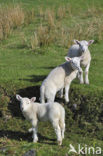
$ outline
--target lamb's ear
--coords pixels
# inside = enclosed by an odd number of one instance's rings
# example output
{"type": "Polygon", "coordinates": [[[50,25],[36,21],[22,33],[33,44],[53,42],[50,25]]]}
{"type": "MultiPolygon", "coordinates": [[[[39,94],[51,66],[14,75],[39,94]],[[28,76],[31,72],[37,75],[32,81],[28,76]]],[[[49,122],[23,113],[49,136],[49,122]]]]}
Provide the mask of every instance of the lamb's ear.
{"type": "Polygon", "coordinates": [[[20,95],[16,94],[16,98],[19,102],[20,100],[21,102],[22,98],[20,95]]]}
{"type": "Polygon", "coordinates": [[[70,61],[71,59],[71,58],[66,56],[65,59],[66,61],[70,61]]]}
{"type": "Polygon", "coordinates": [[[36,101],[36,97],[32,97],[30,100],[31,102],[35,102],[36,101]]]}
{"type": "Polygon", "coordinates": [[[77,44],[81,45],[80,44],[80,42],[79,41],[74,39],[74,43],[77,44]]]}
{"type": "Polygon", "coordinates": [[[88,41],[88,46],[92,44],[94,41],[95,40],[92,40],[88,41]]]}

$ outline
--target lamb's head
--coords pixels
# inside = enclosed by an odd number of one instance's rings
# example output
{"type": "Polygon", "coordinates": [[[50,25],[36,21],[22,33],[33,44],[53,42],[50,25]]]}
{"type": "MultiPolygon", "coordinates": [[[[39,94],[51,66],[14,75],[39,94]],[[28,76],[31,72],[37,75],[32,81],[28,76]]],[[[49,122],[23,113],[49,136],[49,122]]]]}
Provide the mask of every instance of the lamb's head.
{"type": "Polygon", "coordinates": [[[79,45],[79,48],[82,53],[86,52],[88,49],[89,44],[90,45],[95,41],[93,40],[88,41],[82,40],[83,41],[74,40],[74,43],[79,45]]]}
{"type": "Polygon", "coordinates": [[[79,56],[81,57],[75,57],[71,58],[69,57],[65,57],[65,59],[68,63],[69,61],[73,70],[79,70],[77,71],[81,72],[80,62],[83,58],[83,56],[79,56]]]}
{"type": "Polygon", "coordinates": [[[30,107],[33,101],[34,102],[36,99],[36,97],[32,97],[31,99],[27,98],[24,98],[17,94],[16,97],[17,100],[20,101],[20,107],[22,112],[23,112],[27,111],[30,107]]]}

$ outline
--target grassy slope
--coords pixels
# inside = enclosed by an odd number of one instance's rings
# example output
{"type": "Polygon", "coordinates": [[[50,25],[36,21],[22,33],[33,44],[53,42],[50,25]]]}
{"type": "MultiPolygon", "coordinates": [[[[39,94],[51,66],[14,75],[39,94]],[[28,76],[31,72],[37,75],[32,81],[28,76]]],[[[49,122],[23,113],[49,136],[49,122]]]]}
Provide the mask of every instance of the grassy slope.
{"type": "MultiPolygon", "coordinates": [[[[42,47],[40,50],[40,54],[36,53],[36,54],[26,47],[22,47],[22,41],[21,36],[23,32],[29,36],[32,32],[35,26],[35,22],[25,27],[21,27],[13,31],[7,40],[1,42],[0,49],[0,85],[7,90],[7,95],[15,94],[17,92],[22,93],[28,92],[26,93],[29,97],[31,92],[33,96],[37,95],[36,87],[32,88],[32,86],[36,86],[41,84],[41,82],[51,69],[64,61],[64,57],[67,53],[67,49],[57,46],[52,45],[48,47],[42,47]],[[30,88],[27,91],[26,88],[30,88]]],[[[89,134],[89,130],[85,128],[82,130],[78,128],[76,129],[68,120],[69,116],[67,114],[66,127],[66,136],[63,142],[63,146],[59,147],[52,143],[56,141],[51,139],[56,139],[53,132],[52,127],[50,132],[50,124],[46,123],[40,123],[39,132],[40,142],[35,145],[31,142],[31,135],[27,133],[27,129],[31,126],[28,122],[21,118],[21,115],[15,111],[16,115],[13,114],[13,108],[9,107],[10,114],[8,113],[5,118],[1,118],[0,121],[1,128],[0,129],[0,134],[1,138],[0,139],[1,147],[4,147],[4,153],[1,149],[1,155],[17,155],[19,156],[29,149],[34,148],[38,151],[38,155],[47,155],[49,156],[60,155],[58,156],[65,155],[68,153],[70,143],[76,146],[78,143],[90,145],[95,146],[99,146],[103,148],[102,138],[102,134],[98,134],[98,135],[93,132],[89,134]],[[13,116],[11,119],[11,113],[13,116]]],[[[88,86],[84,85],[78,85],[78,81],[76,79],[72,85],[72,87],[76,87],[80,90],[86,93],[96,91],[103,91],[102,85],[103,75],[103,67],[102,69],[103,56],[102,43],[98,43],[90,47],[92,55],[92,62],[90,70],[90,81],[91,85],[88,86]]],[[[78,9],[81,14],[87,9],[89,5],[103,6],[103,1],[98,2],[97,0],[92,1],[86,0],[88,1],[79,0],[79,3],[75,0],[68,2],[72,5],[74,5],[73,13],[76,15],[78,9]]],[[[37,6],[42,6],[45,8],[54,6],[54,2],[51,0],[45,0],[45,2],[41,0],[36,1],[30,0],[29,2],[26,0],[22,0],[22,5],[26,9],[30,9],[37,6]]],[[[2,108],[3,105],[10,106],[8,97],[5,95],[1,105],[2,108]]],[[[55,6],[64,5],[68,3],[65,1],[63,1],[55,0],[55,6]]],[[[0,0],[0,3],[11,3],[10,0],[4,2],[0,0]]],[[[78,15],[76,20],[80,20],[78,15]]],[[[21,1],[16,0],[17,3],[21,1]]],[[[2,95],[2,89],[1,92],[2,95]]]]}

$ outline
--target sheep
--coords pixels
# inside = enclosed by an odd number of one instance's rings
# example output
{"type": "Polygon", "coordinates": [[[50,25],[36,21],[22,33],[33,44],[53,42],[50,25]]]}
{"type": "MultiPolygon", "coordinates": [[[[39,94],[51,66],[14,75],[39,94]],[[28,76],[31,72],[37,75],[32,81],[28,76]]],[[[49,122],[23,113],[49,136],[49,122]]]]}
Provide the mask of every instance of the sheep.
{"type": "Polygon", "coordinates": [[[41,103],[45,103],[45,97],[47,100],[47,102],[54,102],[56,93],[59,91],[61,91],[61,98],[63,95],[63,88],[65,88],[65,101],[68,102],[69,102],[69,96],[68,96],[70,85],[72,81],[72,80],[76,78],[78,71],[81,72],[80,62],[82,59],[82,57],[76,57],[72,58],[68,57],[65,57],[66,61],[65,63],[60,65],[52,70],[47,77],[42,83],[41,87],[40,88],[40,101],[41,103]]]}
{"type": "Polygon", "coordinates": [[[91,55],[89,50],[88,47],[90,45],[95,41],[93,40],[88,41],[82,40],[83,41],[74,40],[74,42],[75,44],[71,46],[68,52],[67,56],[72,58],[75,57],[83,56],[83,58],[81,62],[81,66],[82,64],[85,68],[85,81],[83,79],[83,71],[82,69],[79,75],[78,73],[78,77],[80,81],[80,84],[83,84],[85,82],[85,84],[89,84],[89,80],[88,76],[89,70],[91,59],[91,55]]]}
{"type": "Polygon", "coordinates": [[[57,137],[58,145],[62,145],[62,140],[64,139],[65,125],[65,111],[63,107],[63,106],[56,102],[52,103],[41,104],[36,102],[35,103],[36,97],[32,97],[31,99],[24,97],[26,98],[24,98],[17,94],[16,97],[16,98],[20,103],[20,107],[23,114],[25,118],[31,122],[32,126],[33,127],[29,129],[29,132],[33,131],[33,142],[36,143],[38,141],[37,130],[38,121],[49,121],[51,122],[53,126],[57,137]]]}

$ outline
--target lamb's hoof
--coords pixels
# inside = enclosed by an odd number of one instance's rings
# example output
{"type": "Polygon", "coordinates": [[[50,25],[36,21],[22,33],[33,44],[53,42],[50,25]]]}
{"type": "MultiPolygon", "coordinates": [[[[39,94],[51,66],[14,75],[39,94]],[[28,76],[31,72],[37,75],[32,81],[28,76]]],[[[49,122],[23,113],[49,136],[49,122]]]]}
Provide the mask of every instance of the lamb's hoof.
{"type": "Polygon", "coordinates": [[[85,82],[85,84],[89,85],[89,82],[85,82]]]}
{"type": "Polygon", "coordinates": [[[66,104],[69,104],[69,100],[65,100],[66,104]]]}
{"type": "Polygon", "coordinates": [[[38,142],[38,137],[37,137],[33,139],[33,142],[36,143],[38,142]]]}
{"type": "Polygon", "coordinates": [[[64,136],[62,136],[62,139],[64,139],[64,136]]]}
{"type": "Polygon", "coordinates": [[[37,143],[39,141],[37,140],[33,140],[33,143],[37,143]]]}
{"type": "Polygon", "coordinates": [[[30,133],[34,130],[31,128],[27,130],[29,131],[28,132],[30,133]]]}
{"type": "Polygon", "coordinates": [[[81,81],[80,84],[84,84],[84,81],[81,81]]]}
{"type": "Polygon", "coordinates": [[[60,145],[62,145],[62,141],[58,141],[58,145],[62,146],[60,145]]]}
{"type": "Polygon", "coordinates": [[[69,103],[69,98],[65,98],[65,102],[68,103],[69,103]]]}

